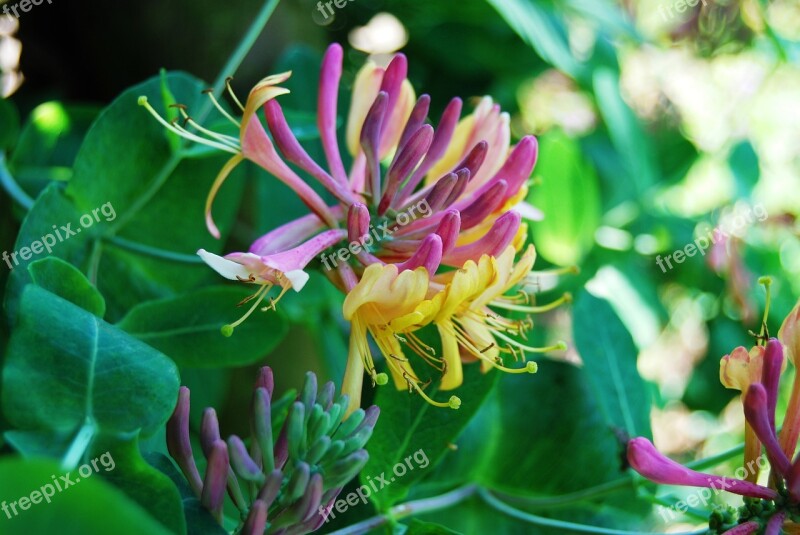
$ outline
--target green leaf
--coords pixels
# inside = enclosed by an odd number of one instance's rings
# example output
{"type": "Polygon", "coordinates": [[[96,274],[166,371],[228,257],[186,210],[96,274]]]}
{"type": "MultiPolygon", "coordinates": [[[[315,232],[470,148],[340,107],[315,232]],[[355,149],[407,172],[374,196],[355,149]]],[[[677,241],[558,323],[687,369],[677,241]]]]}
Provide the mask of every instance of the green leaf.
{"type": "Polygon", "coordinates": [[[15,106],[7,100],[0,98],[0,149],[7,149],[13,147],[17,141],[19,134],[19,116],[15,106]]]}
{"type": "Polygon", "coordinates": [[[626,433],[628,437],[651,436],[650,421],[650,396],[644,381],[638,373],[636,365],[638,352],[631,336],[608,302],[593,296],[585,291],[578,294],[574,308],[573,333],[576,347],[584,365],[583,370],[592,386],[604,418],[610,428],[626,433]]]}
{"type": "MultiPolygon", "coordinates": [[[[478,364],[464,366],[464,384],[455,391],[441,392],[434,383],[425,392],[433,398],[446,400],[454,393],[463,401],[458,410],[432,406],[418,395],[396,390],[391,384],[378,388],[374,403],[380,407],[381,414],[367,448],[370,458],[361,475],[362,484],[367,484],[367,477],[378,478],[382,475],[389,484],[370,497],[380,510],[384,511],[405,497],[413,484],[431,473],[433,468],[479,408],[497,380],[499,373],[493,372],[483,375],[478,364]]],[[[525,375],[529,381],[535,381],[535,376],[525,375]]]]}
{"type": "Polygon", "coordinates": [[[595,233],[600,223],[601,207],[598,180],[594,170],[582,156],[579,144],[560,131],[553,131],[540,140],[540,157],[534,174],[541,181],[532,188],[527,200],[545,213],[545,219],[530,227],[538,252],[548,261],[562,266],[579,264],[593,246],[595,233]]]}
{"type": "Polygon", "coordinates": [[[282,314],[274,311],[259,312],[236,328],[232,336],[226,337],[219,332],[222,326],[231,323],[244,312],[235,306],[253,292],[242,286],[215,286],[206,288],[177,297],[143,303],[134,307],[116,326],[168,355],[181,366],[202,367],[240,366],[256,362],[271,352],[286,335],[288,330],[287,322],[282,314]]]}
{"type": "Polygon", "coordinates": [[[101,458],[99,474],[125,493],[129,498],[136,502],[173,533],[185,534],[187,530],[182,510],[181,497],[176,487],[168,477],[148,464],[139,451],[138,438],[134,436],[123,438],[103,434],[94,441],[91,447],[90,458],[101,458]],[[107,464],[101,464],[104,459],[107,464]]]}
{"type": "Polygon", "coordinates": [[[98,317],[102,318],[105,313],[105,300],[97,290],[79,270],[70,264],[56,257],[48,257],[33,262],[28,266],[28,270],[34,283],[51,292],[75,304],[98,317]]]}
{"type": "MultiPolygon", "coordinates": [[[[136,101],[143,94],[160,113],[164,113],[161,77],[155,77],[126,91],[101,113],[88,132],[75,159],[73,176],[64,192],[52,185],[39,197],[23,223],[16,245],[17,250],[54,231],[54,227],[71,224],[76,234],[59,242],[52,253],[81,269],[106,298],[109,319],[117,320],[129,309],[140,302],[165,297],[185,291],[213,277],[207,266],[165,260],[141,251],[132,251],[113,240],[119,238],[151,248],[193,256],[200,247],[218,253],[223,245],[209,236],[203,217],[206,194],[227,157],[225,153],[202,159],[185,159],[182,154],[173,152],[160,124],[136,101]]],[[[227,181],[216,201],[214,215],[224,238],[230,230],[244,186],[238,171],[227,181]]],[[[199,112],[208,98],[200,94],[207,84],[186,74],[170,73],[165,78],[176,100],[199,112]]],[[[14,269],[6,297],[6,307],[13,318],[21,288],[30,281],[26,270],[14,269]]]]}
{"type": "Polygon", "coordinates": [[[166,356],[73,304],[35,285],[28,285],[22,295],[17,326],[11,335],[3,377],[3,407],[8,420],[18,428],[33,429],[74,430],[88,422],[109,433],[130,433],[141,429],[144,434],[151,433],[166,421],[174,408],[179,384],[177,368],[166,356]]]}
{"type": "Polygon", "coordinates": [[[611,140],[619,156],[626,168],[632,196],[643,195],[658,179],[658,171],[655,165],[654,153],[647,136],[638,118],[621,96],[619,73],[609,67],[601,67],[593,72],[593,86],[599,110],[608,129],[611,140]]]}
{"type": "Polygon", "coordinates": [[[4,482],[0,490],[0,502],[9,505],[8,513],[1,513],[0,535],[55,533],[62,535],[104,535],[111,533],[118,535],[170,535],[169,531],[148,515],[145,510],[99,477],[80,478],[78,482],[74,476],[70,478],[73,484],[59,492],[52,485],[53,477],[64,474],[57,464],[48,460],[26,460],[8,457],[0,460],[0,481],[4,482]],[[25,510],[20,509],[19,500],[24,497],[28,500],[35,499],[38,503],[28,502],[25,510]],[[44,500],[43,493],[53,491],[49,504],[44,500]],[[16,516],[10,506],[11,502],[16,502],[16,516]]]}
{"type": "Polygon", "coordinates": [[[564,24],[542,3],[525,0],[487,0],[496,9],[514,31],[545,61],[573,78],[578,78],[582,69],[581,65],[574,57],[570,49],[564,24]]]}
{"type": "MultiPolygon", "coordinates": [[[[510,504],[538,514],[595,525],[618,526],[623,523],[635,524],[641,517],[642,502],[636,502],[634,486],[621,467],[624,445],[608,425],[586,374],[573,364],[540,360],[538,373],[533,376],[504,374],[469,425],[454,442],[455,446],[422,486],[416,488],[415,498],[438,494],[458,485],[474,483],[507,496],[510,504]]],[[[492,515],[467,513],[476,505],[466,502],[454,508],[421,517],[467,533],[483,533],[491,523],[485,516],[493,517],[499,526],[519,523],[496,512],[492,515]]],[[[562,533],[555,530],[541,533],[562,533]]]]}

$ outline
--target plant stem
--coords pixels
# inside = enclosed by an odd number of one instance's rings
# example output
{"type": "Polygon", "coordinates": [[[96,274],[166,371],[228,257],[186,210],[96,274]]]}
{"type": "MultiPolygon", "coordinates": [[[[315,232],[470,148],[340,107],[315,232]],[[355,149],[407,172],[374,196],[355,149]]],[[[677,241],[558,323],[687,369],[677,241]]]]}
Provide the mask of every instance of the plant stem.
{"type": "MultiPolygon", "coordinates": [[[[496,498],[486,489],[480,488],[477,493],[488,505],[497,510],[514,518],[536,525],[586,533],[593,533],[605,535],[641,535],[642,532],[636,531],[619,530],[585,525],[537,516],[514,508],[496,498]]],[[[678,535],[699,535],[707,533],[708,529],[704,529],[693,532],[685,533],[678,535]]]]}
{"type": "Polygon", "coordinates": [[[34,201],[21,187],[15,180],[8,170],[7,168],[4,154],[0,153],[0,184],[12,198],[26,210],[30,210],[34,203],[34,201]]]}
{"type": "Polygon", "coordinates": [[[199,264],[203,263],[199,257],[193,254],[187,254],[175,252],[146,245],[115,236],[106,239],[106,241],[123,249],[161,259],[180,263],[199,264]]]}
{"type": "Polygon", "coordinates": [[[473,484],[469,484],[447,493],[433,497],[404,503],[392,507],[387,514],[379,515],[331,533],[328,535],[361,535],[392,520],[400,519],[412,515],[444,509],[456,504],[474,495],[479,488],[473,484]]]}

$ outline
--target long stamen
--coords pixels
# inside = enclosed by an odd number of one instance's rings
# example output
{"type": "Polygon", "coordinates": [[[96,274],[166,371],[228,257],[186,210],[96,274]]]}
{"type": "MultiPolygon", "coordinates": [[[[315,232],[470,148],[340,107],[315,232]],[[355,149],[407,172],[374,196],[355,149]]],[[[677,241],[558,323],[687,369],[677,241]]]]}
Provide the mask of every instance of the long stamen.
{"type": "Polygon", "coordinates": [[[534,353],[544,353],[554,351],[564,350],[567,349],[567,345],[565,341],[560,341],[551,346],[543,347],[534,347],[526,345],[507,336],[500,332],[496,331],[493,334],[516,347],[524,351],[534,353]]]}
{"type": "Polygon", "coordinates": [[[231,86],[231,82],[234,78],[229,76],[225,81],[226,87],[228,92],[235,104],[239,107],[242,112],[245,108],[240,101],[234,92],[231,86]]]}
{"type": "Polygon", "coordinates": [[[235,137],[218,133],[205,128],[189,116],[184,105],[173,105],[170,107],[176,107],[184,118],[186,124],[188,124],[199,131],[221,142],[229,145],[233,148],[238,150],[240,149],[239,140],[235,137]]]}
{"type": "Polygon", "coordinates": [[[549,311],[556,308],[562,304],[571,302],[572,298],[571,294],[567,292],[560,298],[548,304],[539,306],[533,306],[517,305],[505,302],[501,300],[495,300],[490,303],[490,305],[509,310],[531,313],[539,313],[549,311]]]}
{"type": "Polygon", "coordinates": [[[168,122],[159,115],[149,103],[147,97],[141,95],[138,100],[138,104],[142,106],[160,123],[170,131],[179,136],[195,142],[216,148],[223,151],[238,154],[239,151],[229,146],[210,140],[200,137],[174,125],[168,122]]]}
{"type": "Polygon", "coordinates": [[[247,313],[244,314],[240,319],[233,323],[225,325],[221,328],[221,331],[224,336],[229,337],[233,334],[234,329],[248,318],[258,306],[267,294],[269,290],[273,285],[271,284],[263,284],[259,290],[254,294],[253,298],[258,297],[247,313]]]}
{"type": "Polygon", "coordinates": [[[461,405],[461,400],[458,396],[452,395],[447,402],[439,402],[435,401],[426,394],[419,385],[406,374],[403,374],[410,387],[417,391],[428,403],[436,407],[458,409],[461,405]]]}
{"type": "Polygon", "coordinates": [[[230,115],[219,103],[213,93],[213,89],[207,89],[201,92],[205,94],[211,99],[213,104],[219,112],[239,128],[241,127],[240,122],[230,115]]]}

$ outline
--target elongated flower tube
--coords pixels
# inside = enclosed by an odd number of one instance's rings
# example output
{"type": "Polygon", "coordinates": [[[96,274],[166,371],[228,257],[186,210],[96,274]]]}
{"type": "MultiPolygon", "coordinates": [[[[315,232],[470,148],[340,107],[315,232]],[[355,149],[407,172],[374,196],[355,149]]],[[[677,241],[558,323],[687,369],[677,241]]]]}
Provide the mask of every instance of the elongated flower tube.
{"type": "MultiPolygon", "coordinates": [[[[314,373],[308,373],[302,390],[292,405],[277,438],[272,435],[272,390],[273,380],[270,368],[261,369],[253,391],[250,446],[234,434],[225,441],[219,437],[219,427],[214,409],[205,409],[200,434],[202,453],[208,459],[205,474],[201,481],[195,464],[189,436],[189,391],[183,386],[174,414],[167,424],[169,454],[174,458],[201,504],[221,525],[226,520],[223,516],[223,507],[226,491],[240,515],[238,519],[227,519],[240,522],[235,532],[250,535],[274,534],[280,535],[312,533],[325,523],[330,507],[345,484],[358,474],[368,459],[364,446],[369,439],[379,415],[378,407],[359,409],[346,417],[347,395],[335,400],[335,386],[329,382],[319,390],[314,373]]],[[[284,405],[288,398],[277,402],[284,405]]]]}
{"type": "Polygon", "coordinates": [[[795,377],[783,428],[780,434],[780,442],[785,455],[790,456],[794,453],[800,433],[800,366],[800,317],[800,300],[785,319],[778,333],[778,339],[785,345],[787,358],[793,363],[795,370],[795,377]]]}
{"type": "Polygon", "coordinates": [[[710,488],[722,490],[735,494],[769,500],[776,499],[778,495],[776,491],[751,482],[694,471],[683,466],[660,453],[648,439],[640,437],[632,440],[628,443],[627,456],[631,467],[646,478],[652,481],[663,484],[710,488]]]}
{"type": "MultiPolygon", "coordinates": [[[[709,533],[724,534],[756,533],[763,534],[796,533],[800,531],[800,461],[800,455],[792,459],[793,451],[787,454],[777,436],[776,408],[781,375],[785,368],[784,347],[778,339],[758,334],[757,339],[759,344],[749,352],[743,347],[739,347],[721,359],[720,380],[727,387],[743,390],[743,406],[747,427],[755,437],[756,451],[750,452],[746,444],[744,465],[736,471],[736,479],[697,472],[681,465],[659,453],[648,439],[639,436],[628,443],[627,456],[630,466],[645,477],[657,483],[710,488],[717,492],[722,490],[745,497],[744,504],[735,513],[729,510],[723,514],[719,511],[712,512],[709,522],[709,533]],[[765,446],[767,463],[772,467],[767,486],[756,484],[756,477],[762,461],[761,444],[765,446]]],[[[784,424],[793,410],[791,399],[784,424]]]]}
{"type": "MultiPolygon", "coordinates": [[[[523,355],[565,348],[563,342],[546,348],[531,347],[523,341],[533,322],[521,315],[542,312],[569,300],[567,296],[549,305],[535,306],[527,288],[535,255],[527,242],[527,222],[537,211],[526,203],[528,184],[538,157],[538,142],[528,134],[512,145],[508,116],[490,96],[482,97],[471,111],[458,96],[450,100],[439,117],[428,119],[432,99],[424,94],[418,97],[407,78],[408,59],[398,53],[381,65],[368,61],[350,82],[344,74],[344,53],[339,44],[330,45],[322,59],[317,97],[317,128],[325,159],[315,161],[292,128],[280,101],[291,85],[290,72],[264,77],[250,92],[243,105],[228,87],[232,102],[242,110],[241,119],[235,118],[211,91],[207,93],[218,114],[238,128],[238,137],[215,132],[194,120],[186,106],[174,107],[182,120],[165,120],[144,96],[139,103],[170,131],[194,143],[202,143],[233,155],[213,183],[206,206],[207,227],[214,237],[222,236],[211,215],[212,202],[234,168],[246,159],[298,194],[310,213],[266,232],[246,251],[219,256],[200,250],[201,257],[224,278],[258,286],[248,313],[222,329],[227,336],[258,307],[272,286],[281,286],[279,298],[290,289],[299,291],[310,276],[306,270],[317,268],[346,295],[342,313],[351,324],[350,349],[343,384],[353,412],[359,405],[361,385],[365,376],[377,385],[387,383],[390,374],[396,388],[406,388],[439,407],[458,407],[459,397],[435,402],[417,372],[418,361],[436,369],[443,390],[455,389],[463,383],[462,363],[481,360],[482,369],[529,373],[537,367],[523,355]],[[351,84],[349,112],[344,128],[346,151],[338,146],[339,84],[351,84]],[[330,206],[295,170],[300,169],[336,199],[330,206]],[[425,328],[441,337],[441,346],[423,343],[418,331],[425,328]],[[370,353],[370,338],[374,340],[384,364],[370,353]],[[503,317],[498,310],[514,312],[515,319],[503,317]]],[[[274,299],[263,310],[274,308],[274,299]]]]}

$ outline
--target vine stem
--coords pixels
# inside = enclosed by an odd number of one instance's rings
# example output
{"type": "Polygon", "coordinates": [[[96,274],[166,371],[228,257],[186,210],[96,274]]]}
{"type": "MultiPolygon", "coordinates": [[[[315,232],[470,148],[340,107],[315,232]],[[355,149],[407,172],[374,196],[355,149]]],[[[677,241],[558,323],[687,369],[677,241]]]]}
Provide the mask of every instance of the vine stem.
{"type": "Polygon", "coordinates": [[[407,502],[392,507],[387,514],[379,515],[331,533],[328,535],[361,535],[392,520],[403,518],[412,515],[444,509],[460,502],[474,495],[478,490],[478,485],[469,484],[444,494],[429,498],[407,502]]]}
{"type": "Polygon", "coordinates": [[[16,181],[10,173],[6,165],[5,155],[0,151],[0,184],[12,198],[26,210],[30,210],[34,203],[34,201],[22,188],[16,181]]]}

